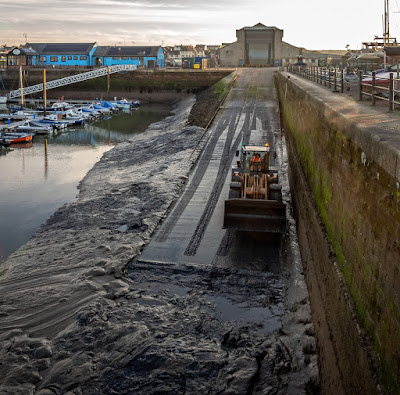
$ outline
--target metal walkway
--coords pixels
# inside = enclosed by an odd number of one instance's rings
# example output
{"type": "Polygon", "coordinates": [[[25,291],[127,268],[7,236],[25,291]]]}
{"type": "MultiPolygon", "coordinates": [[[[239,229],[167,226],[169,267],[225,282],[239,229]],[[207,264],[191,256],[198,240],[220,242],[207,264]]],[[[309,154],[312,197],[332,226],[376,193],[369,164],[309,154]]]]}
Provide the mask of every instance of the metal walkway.
{"type": "MultiPolygon", "coordinates": [[[[113,66],[105,67],[91,71],[47,82],[46,85],[46,90],[48,90],[67,85],[103,76],[107,75],[109,71],[110,74],[122,71],[133,71],[137,69],[137,65],[115,65],[113,66]]],[[[23,89],[23,95],[31,94],[43,91],[43,83],[35,85],[23,89]]],[[[16,98],[21,96],[22,90],[18,89],[9,92],[8,97],[10,99],[16,98]]]]}

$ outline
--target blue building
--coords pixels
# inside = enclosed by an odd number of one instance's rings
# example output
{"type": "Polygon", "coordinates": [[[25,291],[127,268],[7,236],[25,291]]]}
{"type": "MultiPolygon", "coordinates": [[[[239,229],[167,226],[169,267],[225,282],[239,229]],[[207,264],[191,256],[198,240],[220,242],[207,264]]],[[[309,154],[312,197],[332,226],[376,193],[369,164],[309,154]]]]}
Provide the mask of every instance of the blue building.
{"type": "Polygon", "coordinates": [[[92,56],[97,47],[97,43],[29,43],[24,46],[32,49],[38,54],[33,58],[32,66],[51,67],[67,66],[78,67],[76,66],[86,67],[93,66],[92,60],[92,56]]]}
{"type": "Polygon", "coordinates": [[[161,46],[98,46],[95,50],[92,57],[93,65],[96,66],[107,66],[123,64],[127,64],[136,65],[140,68],[156,69],[165,67],[165,57],[164,52],[161,46]]]}

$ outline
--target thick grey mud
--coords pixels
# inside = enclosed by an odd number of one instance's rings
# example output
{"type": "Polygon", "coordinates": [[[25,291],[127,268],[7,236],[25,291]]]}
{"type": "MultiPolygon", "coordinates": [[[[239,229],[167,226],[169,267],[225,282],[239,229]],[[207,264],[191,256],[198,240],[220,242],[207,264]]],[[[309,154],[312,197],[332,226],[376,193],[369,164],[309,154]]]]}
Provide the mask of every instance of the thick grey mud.
{"type": "MultiPolygon", "coordinates": [[[[289,210],[289,232],[278,245],[270,240],[256,241],[251,235],[221,234],[222,240],[211,263],[181,262],[152,262],[141,258],[140,253],[151,237],[189,181],[189,173],[202,149],[211,141],[214,131],[185,126],[193,101],[180,103],[175,115],[153,125],[142,135],[107,152],[82,181],[78,201],[60,208],[26,245],[9,257],[4,266],[0,294],[1,311],[0,332],[0,392],[34,394],[122,394],[127,393],[208,394],[288,394],[314,393],[319,391],[318,363],[309,303],[296,242],[295,226],[289,210]]],[[[275,107],[247,97],[248,88],[256,81],[268,87],[272,84],[272,74],[265,69],[242,72],[225,105],[237,109],[235,127],[245,140],[273,138],[277,159],[285,173],[287,165],[279,124],[270,119],[280,119],[275,107]],[[266,135],[247,132],[256,129],[260,121],[266,135]]],[[[230,160],[237,137],[231,136],[224,156],[230,160]]],[[[196,241],[185,257],[195,259],[198,245],[196,241]]],[[[222,189],[217,185],[210,193],[216,200],[222,189]]],[[[286,183],[285,199],[290,208],[290,194],[286,183]]],[[[235,116],[228,111],[228,117],[222,109],[221,120],[235,116]]]]}

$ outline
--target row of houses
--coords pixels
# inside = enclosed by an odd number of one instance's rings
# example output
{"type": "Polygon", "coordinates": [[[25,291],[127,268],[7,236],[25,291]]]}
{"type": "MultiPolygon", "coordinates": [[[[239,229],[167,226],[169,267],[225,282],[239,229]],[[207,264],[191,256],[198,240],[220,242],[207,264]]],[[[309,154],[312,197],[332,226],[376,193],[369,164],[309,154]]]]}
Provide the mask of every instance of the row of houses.
{"type": "Polygon", "coordinates": [[[166,67],[183,67],[198,68],[207,67],[276,66],[285,66],[296,63],[300,57],[308,66],[336,66],[363,65],[372,68],[381,61],[377,51],[366,47],[360,54],[353,51],[313,51],[291,45],[283,40],[283,30],[273,26],[267,26],[259,23],[250,27],[244,27],[236,31],[237,40],[232,43],[227,43],[220,45],[179,45],[163,47],[159,46],[99,46],[96,42],[88,43],[27,43],[22,46],[0,49],[0,67],[4,68],[25,67],[83,67],[109,66],[119,64],[131,64],[143,69],[154,69],[166,67]]]}
{"type": "Polygon", "coordinates": [[[194,59],[199,58],[206,59],[210,59],[212,64],[210,66],[212,67],[218,63],[218,55],[221,45],[205,45],[201,44],[197,45],[184,45],[180,44],[182,45],[168,46],[164,47],[165,54],[166,58],[166,66],[175,67],[180,67],[184,66],[184,59],[194,59]]]}
{"type": "Polygon", "coordinates": [[[109,66],[119,64],[128,64],[135,65],[140,68],[144,68],[153,69],[165,67],[165,58],[164,51],[161,46],[99,46],[95,43],[27,43],[22,46],[16,46],[9,48],[3,48],[0,52],[0,67],[5,68],[12,68],[21,66],[26,67],[80,67],[109,66]]]}

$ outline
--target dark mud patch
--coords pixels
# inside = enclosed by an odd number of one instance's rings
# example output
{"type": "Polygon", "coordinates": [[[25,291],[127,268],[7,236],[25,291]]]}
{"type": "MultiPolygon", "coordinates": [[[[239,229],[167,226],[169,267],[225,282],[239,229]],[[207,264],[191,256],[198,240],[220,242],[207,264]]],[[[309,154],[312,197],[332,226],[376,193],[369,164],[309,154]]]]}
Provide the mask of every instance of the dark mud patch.
{"type": "Polygon", "coordinates": [[[196,94],[196,102],[192,108],[191,112],[188,119],[188,124],[191,125],[206,128],[214,117],[216,113],[229,91],[231,85],[234,81],[234,72],[217,83],[210,87],[196,94]]]}

